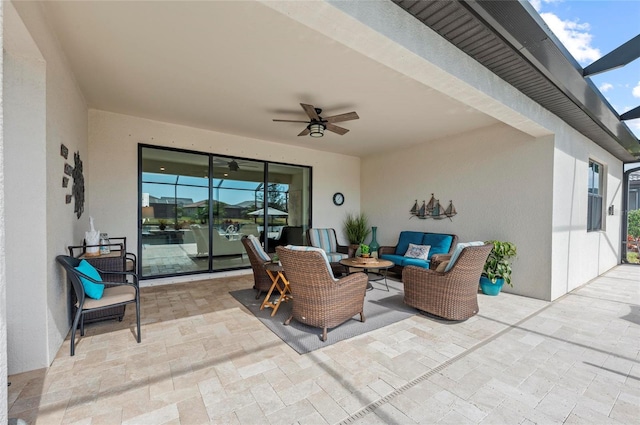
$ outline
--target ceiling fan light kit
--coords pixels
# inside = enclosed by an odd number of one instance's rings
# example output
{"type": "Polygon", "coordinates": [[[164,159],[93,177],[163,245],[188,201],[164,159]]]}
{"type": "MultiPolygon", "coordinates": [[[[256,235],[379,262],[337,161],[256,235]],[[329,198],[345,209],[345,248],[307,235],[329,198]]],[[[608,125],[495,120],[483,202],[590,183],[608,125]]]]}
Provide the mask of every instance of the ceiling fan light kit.
{"type": "Polygon", "coordinates": [[[324,118],[319,114],[323,113],[321,108],[317,108],[312,105],[300,103],[301,106],[310,119],[309,121],[273,119],[274,122],[289,122],[304,123],[308,124],[304,130],[297,135],[302,136],[309,135],[316,138],[323,137],[325,129],[340,135],[346,134],[349,130],[345,128],[336,125],[333,123],[359,119],[357,112],[351,112],[332,116],[324,118]]]}
{"type": "Polygon", "coordinates": [[[312,137],[323,137],[324,133],[325,127],[323,124],[319,123],[313,123],[308,126],[309,131],[310,131],[309,135],[312,137]]]}

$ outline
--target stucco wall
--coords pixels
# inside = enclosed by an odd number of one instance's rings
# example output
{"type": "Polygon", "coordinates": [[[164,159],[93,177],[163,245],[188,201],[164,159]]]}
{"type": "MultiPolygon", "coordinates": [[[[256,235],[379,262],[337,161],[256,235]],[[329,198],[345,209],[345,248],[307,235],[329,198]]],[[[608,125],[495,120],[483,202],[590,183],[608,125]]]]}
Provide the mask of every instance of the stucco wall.
{"type": "Polygon", "coordinates": [[[96,228],[111,235],[122,235],[127,237],[129,250],[135,251],[137,244],[138,168],[138,144],[140,143],[250,158],[312,167],[312,224],[317,227],[332,227],[341,233],[344,211],[360,211],[360,162],[359,158],[299,148],[226,134],[130,116],[95,110],[89,110],[89,159],[85,166],[88,184],[91,189],[87,194],[91,208],[87,213],[95,218],[96,228]],[[345,204],[341,207],[334,206],[330,199],[337,190],[345,194],[345,204]]]}
{"type": "Polygon", "coordinates": [[[519,255],[514,264],[513,289],[505,287],[505,291],[543,299],[549,299],[552,195],[553,142],[548,139],[535,139],[505,125],[496,125],[485,129],[440,140],[384,155],[363,158],[362,167],[363,178],[362,189],[362,209],[371,217],[371,225],[378,225],[378,242],[383,245],[396,245],[401,230],[412,230],[458,234],[460,242],[493,239],[511,241],[518,246],[519,255]],[[451,219],[438,220],[410,218],[409,211],[415,200],[427,202],[433,192],[445,207],[451,199],[459,213],[451,219]]]}
{"type": "MultiPolygon", "coordinates": [[[[5,237],[5,222],[4,218],[5,200],[4,191],[5,187],[4,180],[5,175],[4,168],[4,113],[3,106],[4,102],[0,102],[0,423],[7,423],[8,419],[7,410],[8,406],[7,381],[8,370],[7,365],[7,337],[6,292],[5,249],[6,244],[5,237]]],[[[4,69],[4,64],[3,57],[0,57],[0,99],[3,99],[4,69]]],[[[0,5],[0,28],[4,28],[4,1],[0,5]]],[[[4,39],[3,32],[0,30],[0,48],[4,49],[4,39]]]]}
{"type": "Polygon", "coordinates": [[[621,236],[622,176],[623,172],[621,162],[592,142],[569,127],[560,127],[555,139],[553,207],[553,287],[552,300],[596,277],[618,264],[620,256],[621,236]],[[586,232],[588,196],[588,165],[590,158],[604,165],[606,173],[605,182],[606,189],[605,212],[603,216],[604,231],[586,232]],[[606,207],[614,205],[614,216],[606,215],[606,207]]]}
{"type": "MultiPolygon", "coordinates": [[[[73,166],[73,153],[79,151],[82,158],[86,158],[87,146],[87,110],[84,100],[56,38],[49,29],[42,11],[42,5],[34,2],[17,2],[12,4],[36,48],[18,44],[16,56],[33,58],[35,49],[39,53],[45,69],[45,79],[35,111],[47,111],[44,126],[45,139],[29,140],[29,145],[23,147],[20,140],[6,140],[29,164],[5,177],[9,179],[26,180],[27,187],[20,186],[15,192],[10,208],[27,208],[19,222],[11,228],[23,249],[33,254],[20,256],[7,265],[7,276],[17,276],[17,282],[10,281],[8,285],[25,285],[25,272],[38,273],[38,280],[30,284],[41,285],[36,289],[26,290],[22,286],[19,296],[8,299],[8,303],[17,303],[15,307],[31,313],[25,320],[22,326],[39,328],[37,338],[16,328],[16,335],[20,335],[22,347],[17,353],[10,349],[9,374],[48,366],[55,356],[69,330],[68,289],[63,273],[55,262],[55,256],[66,252],[67,246],[78,240],[77,236],[86,226],[86,214],[79,221],[73,213],[73,203],[65,204],[65,195],[71,193],[71,181],[67,189],[61,186],[65,161],[73,166]],[[63,142],[69,148],[69,160],[60,157],[60,146],[63,142]],[[26,304],[26,299],[42,296],[44,305],[26,304]],[[37,359],[32,359],[30,353],[36,353],[37,359]],[[36,182],[27,179],[35,176],[36,182]],[[34,248],[29,244],[35,244],[38,248],[34,248]]],[[[33,81],[33,63],[24,75],[33,81]]],[[[7,31],[17,31],[15,26],[9,26],[4,23],[5,37],[7,31]]],[[[5,112],[14,106],[5,99],[5,112]]],[[[32,91],[28,99],[36,100],[32,91]]],[[[6,217],[12,217],[9,210],[6,217]]]]}

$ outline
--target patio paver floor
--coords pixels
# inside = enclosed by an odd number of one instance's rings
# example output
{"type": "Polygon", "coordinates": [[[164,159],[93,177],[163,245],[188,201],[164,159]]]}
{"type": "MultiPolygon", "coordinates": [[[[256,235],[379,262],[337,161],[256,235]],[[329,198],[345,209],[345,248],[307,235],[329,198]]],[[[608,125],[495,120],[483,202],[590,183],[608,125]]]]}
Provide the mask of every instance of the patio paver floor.
{"type": "Polygon", "coordinates": [[[68,337],[50,368],[9,376],[9,417],[45,424],[181,424],[222,423],[229,424],[440,423],[525,424],[532,423],[635,424],[640,413],[640,266],[622,265],[552,303],[503,293],[496,297],[479,295],[480,314],[464,322],[451,324],[420,315],[302,356],[297,354],[231,297],[229,291],[252,286],[252,275],[142,288],[142,344],[134,342],[134,309],[128,309],[123,323],[107,322],[89,326],[70,358],[68,337]]]}

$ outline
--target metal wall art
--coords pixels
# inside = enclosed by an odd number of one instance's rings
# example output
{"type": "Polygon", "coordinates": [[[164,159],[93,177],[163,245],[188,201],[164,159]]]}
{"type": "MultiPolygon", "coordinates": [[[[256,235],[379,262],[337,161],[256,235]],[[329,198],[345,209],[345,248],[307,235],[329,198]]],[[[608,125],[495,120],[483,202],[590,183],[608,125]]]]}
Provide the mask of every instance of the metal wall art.
{"type": "Polygon", "coordinates": [[[423,201],[422,206],[418,206],[418,201],[416,200],[410,211],[411,217],[416,217],[420,219],[425,219],[429,218],[438,219],[448,218],[450,219],[457,214],[457,212],[451,200],[446,209],[443,209],[438,199],[435,199],[433,192],[429,201],[430,202],[423,201]]]}
{"type": "Polygon", "coordinates": [[[74,211],[76,214],[78,219],[80,218],[84,210],[84,194],[85,190],[84,183],[83,170],[83,166],[79,152],[74,153],[74,160],[75,166],[74,166],[72,175],[73,181],[72,190],[72,194],[75,199],[74,211]]]}
{"type": "MultiPolygon", "coordinates": [[[[75,199],[74,212],[79,220],[84,210],[84,186],[83,165],[79,152],[74,153],[74,167],[67,163],[64,164],[64,174],[62,180],[62,187],[67,189],[70,176],[73,180],[72,189],[72,194],[65,194],[65,203],[69,205],[74,197],[75,199]]],[[[68,155],[68,148],[63,144],[61,144],[61,156],[67,159],[68,155]]]]}

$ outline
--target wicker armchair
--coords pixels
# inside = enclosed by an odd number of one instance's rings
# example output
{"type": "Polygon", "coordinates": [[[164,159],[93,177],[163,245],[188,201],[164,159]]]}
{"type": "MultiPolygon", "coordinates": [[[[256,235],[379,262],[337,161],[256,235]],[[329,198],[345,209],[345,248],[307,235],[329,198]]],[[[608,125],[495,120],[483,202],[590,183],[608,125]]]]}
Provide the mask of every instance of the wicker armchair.
{"type": "Polygon", "coordinates": [[[254,279],[254,288],[257,292],[256,299],[258,299],[262,292],[268,292],[273,282],[267,273],[264,267],[265,263],[270,262],[270,258],[260,246],[260,252],[258,249],[248,236],[242,236],[241,241],[246,251],[252,267],[254,279]]]}
{"type": "Polygon", "coordinates": [[[288,325],[292,319],[313,327],[323,328],[322,341],[326,341],[328,328],[333,328],[347,321],[357,314],[360,314],[360,321],[365,322],[363,309],[368,277],[363,272],[354,273],[338,279],[333,278],[326,257],[316,248],[308,247],[309,251],[295,250],[277,246],[276,250],[282,264],[289,283],[293,301],[292,311],[291,315],[283,324],[288,325]]]}
{"type": "Polygon", "coordinates": [[[481,246],[471,246],[464,248],[450,270],[443,272],[412,266],[405,267],[403,271],[404,297],[405,303],[422,311],[450,320],[462,321],[474,316],[479,310],[477,299],[478,287],[481,274],[487,258],[493,246],[488,244],[481,246]]]}

